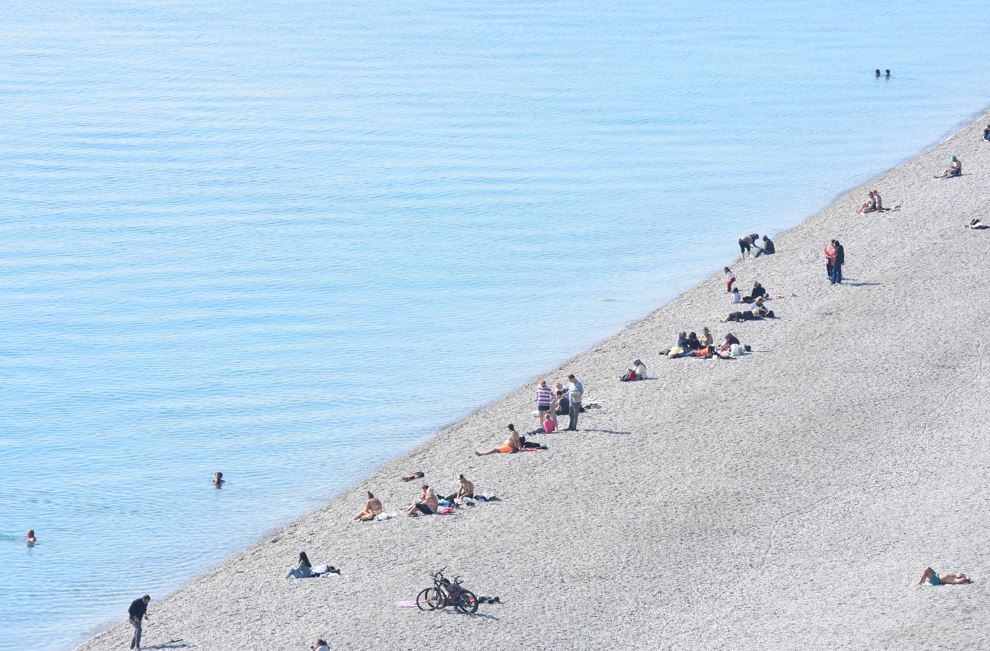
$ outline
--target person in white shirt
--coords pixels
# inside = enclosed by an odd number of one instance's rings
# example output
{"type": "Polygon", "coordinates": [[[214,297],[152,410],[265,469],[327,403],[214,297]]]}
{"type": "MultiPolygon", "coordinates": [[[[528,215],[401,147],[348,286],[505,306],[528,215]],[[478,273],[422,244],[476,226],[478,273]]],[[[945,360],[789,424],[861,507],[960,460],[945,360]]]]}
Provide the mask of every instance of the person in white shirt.
{"type": "Polygon", "coordinates": [[[329,647],[326,641],[322,639],[318,639],[315,644],[311,646],[311,651],[330,651],[329,647]]]}

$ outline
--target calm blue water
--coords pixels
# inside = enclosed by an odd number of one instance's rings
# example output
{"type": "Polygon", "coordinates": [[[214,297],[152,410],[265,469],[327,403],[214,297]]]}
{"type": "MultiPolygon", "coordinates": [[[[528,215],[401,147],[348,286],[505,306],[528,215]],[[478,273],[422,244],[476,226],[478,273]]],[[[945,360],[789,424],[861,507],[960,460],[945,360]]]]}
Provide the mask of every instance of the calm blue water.
{"type": "Polygon", "coordinates": [[[307,511],[442,426],[634,320],[734,257],[740,232],[775,232],[799,221],[840,191],[920,150],[983,107],[990,76],[990,6],[983,2],[806,3],[513,1],[479,2],[52,2],[6,4],[0,27],[0,564],[0,649],[69,648],[105,623],[122,618],[129,600],[146,592],[161,596],[278,524],[307,511]],[[41,543],[28,551],[21,540],[28,527],[38,530],[41,543]],[[220,492],[208,483],[217,469],[231,480],[220,492]],[[873,79],[875,67],[894,69],[890,81],[873,79]]]}

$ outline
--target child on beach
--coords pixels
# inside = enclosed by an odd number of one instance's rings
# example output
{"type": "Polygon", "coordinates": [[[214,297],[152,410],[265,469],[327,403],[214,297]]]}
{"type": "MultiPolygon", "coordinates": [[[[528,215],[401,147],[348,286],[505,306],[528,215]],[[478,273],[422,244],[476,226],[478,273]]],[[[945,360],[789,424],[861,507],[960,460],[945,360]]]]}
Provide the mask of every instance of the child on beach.
{"type": "Polygon", "coordinates": [[[736,279],[734,274],[729,267],[724,267],[724,272],[726,279],[726,293],[731,293],[734,284],[736,279]]]}

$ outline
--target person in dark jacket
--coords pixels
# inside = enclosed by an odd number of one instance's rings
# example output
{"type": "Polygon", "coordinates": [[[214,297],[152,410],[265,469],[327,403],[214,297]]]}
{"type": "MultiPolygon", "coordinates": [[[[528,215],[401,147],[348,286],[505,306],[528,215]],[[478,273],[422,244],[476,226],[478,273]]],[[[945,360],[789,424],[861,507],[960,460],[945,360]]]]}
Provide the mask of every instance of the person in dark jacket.
{"type": "Polygon", "coordinates": [[[130,646],[131,649],[140,649],[142,626],[143,620],[148,620],[147,609],[150,599],[149,594],[134,600],[131,604],[128,610],[129,620],[135,631],[130,646]]]}
{"type": "Polygon", "coordinates": [[[836,284],[841,284],[842,280],[842,267],[844,263],[844,248],[838,240],[833,240],[832,243],[835,249],[835,260],[832,269],[832,282],[836,284]]]}
{"type": "Polygon", "coordinates": [[[771,255],[775,253],[775,246],[772,240],[768,236],[764,235],[762,238],[762,246],[754,242],[753,246],[757,249],[754,257],[759,257],[762,255],[771,255]]]}

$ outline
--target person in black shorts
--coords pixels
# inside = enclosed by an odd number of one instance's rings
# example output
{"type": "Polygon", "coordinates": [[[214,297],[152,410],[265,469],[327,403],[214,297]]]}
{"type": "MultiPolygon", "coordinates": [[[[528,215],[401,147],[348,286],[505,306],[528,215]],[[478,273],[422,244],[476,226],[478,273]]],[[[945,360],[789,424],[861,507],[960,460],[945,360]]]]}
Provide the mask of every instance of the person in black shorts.
{"type": "Polygon", "coordinates": [[[752,233],[754,234],[745,235],[739,239],[738,243],[740,248],[742,259],[745,259],[750,252],[753,244],[759,237],[758,234],[752,233]]]}

